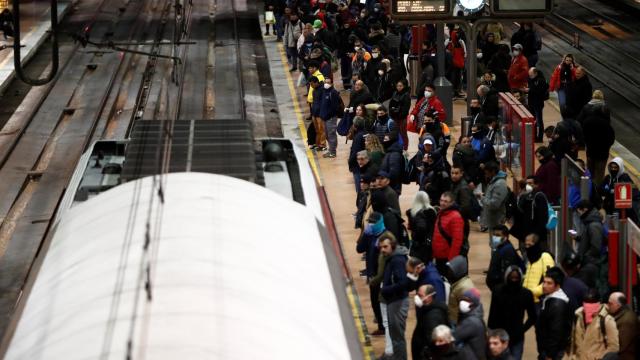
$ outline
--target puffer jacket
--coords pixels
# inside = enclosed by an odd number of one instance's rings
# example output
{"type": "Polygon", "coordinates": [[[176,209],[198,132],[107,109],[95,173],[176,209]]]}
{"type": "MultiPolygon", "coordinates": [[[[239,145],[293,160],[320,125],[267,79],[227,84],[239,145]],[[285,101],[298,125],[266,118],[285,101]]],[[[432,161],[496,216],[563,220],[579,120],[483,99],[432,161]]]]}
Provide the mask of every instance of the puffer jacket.
{"type": "Polygon", "coordinates": [[[619,350],[619,333],[616,324],[615,319],[609,314],[604,305],[602,305],[590,324],[585,327],[584,312],[584,308],[581,307],[575,311],[575,319],[573,324],[570,347],[563,358],[565,360],[598,360],[603,358],[605,354],[612,352],[617,353],[619,350]],[[600,328],[604,324],[605,329],[600,328]]]}
{"type": "Polygon", "coordinates": [[[483,320],[483,309],[482,304],[479,304],[468,313],[459,315],[460,319],[454,333],[454,338],[463,344],[462,350],[467,354],[469,359],[475,359],[482,360],[486,359],[485,349],[487,344],[485,324],[483,320]]]}
{"type": "Polygon", "coordinates": [[[528,67],[529,69],[527,58],[523,55],[519,55],[513,59],[510,67],[508,73],[508,81],[510,88],[515,89],[522,89],[528,87],[528,67]]]}
{"type": "Polygon", "coordinates": [[[595,264],[601,259],[601,249],[604,238],[604,231],[601,216],[597,209],[593,209],[581,217],[581,223],[584,225],[580,227],[580,232],[577,238],[578,244],[578,254],[582,260],[583,264],[595,264]]]}
{"type": "Polygon", "coordinates": [[[491,180],[487,187],[485,194],[482,199],[483,209],[481,215],[481,224],[490,228],[492,228],[504,222],[506,215],[506,202],[508,194],[508,189],[506,181],[507,174],[500,170],[491,180]]]}
{"type": "Polygon", "coordinates": [[[467,259],[462,256],[457,256],[448,262],[447,266],[451,271],[452,277],[450,280],[452,283],[448,302],[449,316],[452,323],[456,324],[458,320],[459,310],[459,303],[465,291],[475,287],[472,281],[468,275],[468,268],[467,259]]]}
{"type": "Polygon", "coordinates": [[[548,357],[556,360],[565,351],[568,344],[571,331],[571,320],[572,316],[568,302],[568,296],[560,289],[545,297],[542,306],[536,327],[536,337],[538,348],[538,352],[542,358],[548,357]]]}
{"type": "Polygon", "coordinates": [[[542,289],[542,279],[548,268],[555,266],[554,258],[547,252],[543,252],[539,259],[537,261],[528,263],[526,269],[525,276],[523,282],[523,286],[531,291],[534,297],[534,300],[537,304],[540,300],[540,296],[543,294],[542,289]]]}
{"type": "Polygon", "coordinates": [[[455,256],[459,255],[463,243],[464,235],[464,220],[455,206],[441,211],[438,214],[434,228],[432,245],[433,253],[433,257],[436,259],[445,259],[452,260],[455,256]],[[451,245],[440,231],[440,226],[444,230],[451,239],[451,245]],[[438,225],[440,222],[441,226],[438,225]]]}

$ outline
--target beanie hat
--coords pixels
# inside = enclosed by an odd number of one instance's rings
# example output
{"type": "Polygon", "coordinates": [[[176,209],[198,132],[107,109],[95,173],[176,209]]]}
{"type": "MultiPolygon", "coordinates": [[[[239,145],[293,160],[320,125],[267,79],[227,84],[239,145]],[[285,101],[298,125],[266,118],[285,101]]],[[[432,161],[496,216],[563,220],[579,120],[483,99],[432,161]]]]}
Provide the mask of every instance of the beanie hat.
{"type": "Polygon", "coordinates": [[[316,19],[313,24],[313,28],[317,29],[321,28],[323,23],[322,24],[322,20],[318,19],[316,19]]]}
{"type": "Polygon", "coordinates": [[[463,294],[463,298],[467,300],[471,303],[472,303],[474,307],[477,307],[480,303],[480,294],[479,290],[475,288],[473,288],[466,290],[463,294]]]}

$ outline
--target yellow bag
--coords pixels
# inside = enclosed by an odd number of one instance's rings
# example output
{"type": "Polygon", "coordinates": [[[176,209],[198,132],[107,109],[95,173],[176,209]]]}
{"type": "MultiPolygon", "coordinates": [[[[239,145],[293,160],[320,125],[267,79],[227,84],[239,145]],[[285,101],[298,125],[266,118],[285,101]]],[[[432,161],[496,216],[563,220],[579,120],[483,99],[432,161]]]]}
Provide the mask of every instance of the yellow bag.
{"type": "Polygon", "coordinates": [[[275,19],[274,12],[272,11],[266,11],[265,14],[265,23],[268,24],[275,24],[275,19]]]}

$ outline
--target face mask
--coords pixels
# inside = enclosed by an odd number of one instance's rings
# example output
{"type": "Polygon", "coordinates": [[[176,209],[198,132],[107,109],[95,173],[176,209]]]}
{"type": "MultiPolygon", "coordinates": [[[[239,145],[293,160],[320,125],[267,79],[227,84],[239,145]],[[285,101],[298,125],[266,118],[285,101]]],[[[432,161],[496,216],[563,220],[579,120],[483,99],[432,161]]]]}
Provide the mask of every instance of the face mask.
{"type": "Polygon", "coordinates": [[[375,59],[377,59],[379,57],[379,53],[372,53],[372,57],[375,59]]]}
{"type": "Polygon", "coordinates": [[[356,50],[354,51],[358,51],[361,50],[361,47],[356,46],[354,49],[356,50]]]}
{"type": "Polygon", "coordinates": [[[407,272],[406,276],[412,281],[416,281],[418,280],[418,276],[415,275],[415,274],[408,272],[407,272]]]}
{"type": "Polygon", "coordinates": [[[425,91],[424,94],[426,98],[430,98],[433,94],[433,92],[429,91],[425,91]]]}
{"type": "Polygon", "coordinates": [[[461,313],[465,314],[470,312],[471,310],[471,303],[467,301],[463,300],[459,302],[459,309],[461,313]]]}
{"type": "Polygon", "coordinates": [[[520,51],[518,50],[514,50],[513,53],[514,56],[518,56],[520,53],[520,51]]]}
{"type": "Polygon", "coordinates": [[[384,75],[384,70],[378,70],[378,74],[381,76],[384,75]]]}
{"type": "Polygon", "coordinates": [[[481,139],[483,135],[480,131],[472,133],[472,137],[476,139],[481,139]]]}
{"type": "Polygon", "coordinates": [[[387,120],[388,118],[388,116],[386,115],[381,115],[383,116],[379,116],[377,117],[379,121],[383,122],[387,120]]]}
{"type": "Polygon", "coordinates": [[[329,84],[325,83],[324,86],[324,88],[328,90],[329,89],[331,88],[331,84],[329,84]]]}
{"type": "Polygon", "coordinates": [[[502,242],[502,238],[499,236],[492,235],[492,243],[493,247],[495,247],[502,242]]]}
{"type": "Polygon", "coordinates": [[[531,192],[533,191],[533,187],[529,184],[528,183],[525,187],[525,191],[527,192],[531,192]]]}
{"type": "Polygon", "coordinates": [[[423,302],[419,295],[415,295],[414,298],[414,302],[417,308],[421,308],[423,306],[423,302]]]}
{"type": "Polygon", "coordinates": [[[610,173],[612,177],[617,177],[617,175],[619,172],[619,170],[610,170],[610,173]]]}

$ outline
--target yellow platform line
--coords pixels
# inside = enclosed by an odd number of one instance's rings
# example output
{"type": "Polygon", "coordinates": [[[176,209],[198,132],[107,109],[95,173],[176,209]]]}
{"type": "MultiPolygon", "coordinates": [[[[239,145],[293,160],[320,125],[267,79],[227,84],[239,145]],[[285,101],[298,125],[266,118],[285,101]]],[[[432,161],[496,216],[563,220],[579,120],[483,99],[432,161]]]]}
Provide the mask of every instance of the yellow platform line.
{"type": "Polygon", "coordinates": [[[299,130],[305,145],[306,153],[314,174],[319,185],[322,186],[321,178],[314,153],[306,146],[308,137],[305,124],[304,123],[301,109],[298,98],[291,75],[287,68],[288,60],[287,60],[283,45],[279,43],[277,46],[281,56],[281,62],[283,67],[293,104],[294,110],[296,114],[299,130]]]}
{"type": "MultiPolygon", "coordinates": [[[[347,294],[357,330],[359,339],[364,352],[364,359],[370,360],[374,359],[374,352],[370,342],[367,339],[362,321],[363,317],[359,303],[358,296],[352,284],[347,284],[347,294]]],[[[281,57],[281,62],[283,67],[293,104],[297,119],[299,131],[305,144],[308,138],[299,101],[290,72],[288,70],[288,62],[283,45],[279,43],[277,46],[281,57]]],[[[321,177],[314,153],[306,146],[305,146],[308,159],[319,185],[322,186],[321,177]]]]}

